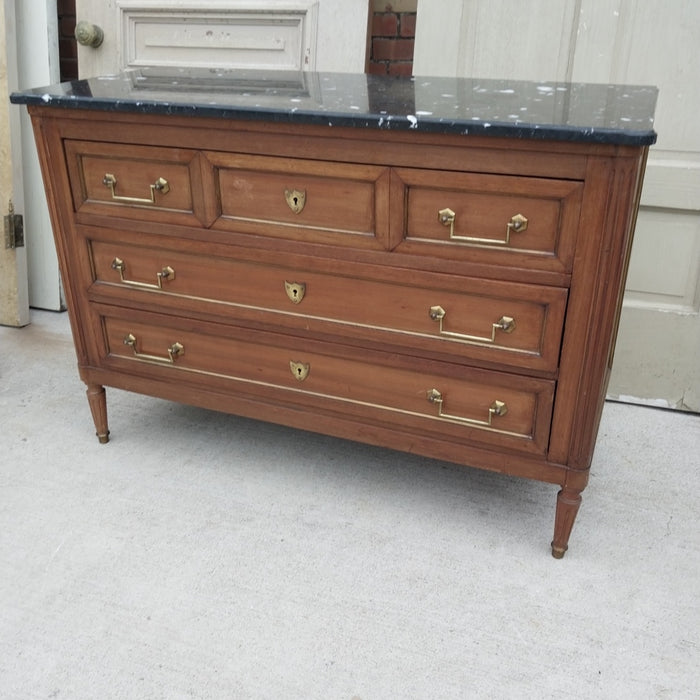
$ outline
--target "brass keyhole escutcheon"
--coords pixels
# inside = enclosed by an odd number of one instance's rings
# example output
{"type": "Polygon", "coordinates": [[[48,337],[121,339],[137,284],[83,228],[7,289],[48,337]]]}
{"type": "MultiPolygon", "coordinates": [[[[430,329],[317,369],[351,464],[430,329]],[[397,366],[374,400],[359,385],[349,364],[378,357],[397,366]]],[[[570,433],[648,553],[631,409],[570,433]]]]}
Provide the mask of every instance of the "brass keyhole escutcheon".
{"type": "Polygon", "coordinates": [[[295,214],[299,214],[304,208],[306,200],[306,192],[294,189],[295,190],[285,189],[285,198],[289,207],[295,214]]]}
{"type": "Polygon", "coordinates": [[[310,364],[301,362],[294,361],[290,361],[290,369],[294,377],[299,381],[304,381],[307,377],[309,373],[310,369],[310,364]]]}
{"type": "Polygon", "coordinates": [[[299,304],[305,296],[306,288],[306,283],[296,283],[285,281],[285,290],[288,297],[293,304],[299,304]]]}

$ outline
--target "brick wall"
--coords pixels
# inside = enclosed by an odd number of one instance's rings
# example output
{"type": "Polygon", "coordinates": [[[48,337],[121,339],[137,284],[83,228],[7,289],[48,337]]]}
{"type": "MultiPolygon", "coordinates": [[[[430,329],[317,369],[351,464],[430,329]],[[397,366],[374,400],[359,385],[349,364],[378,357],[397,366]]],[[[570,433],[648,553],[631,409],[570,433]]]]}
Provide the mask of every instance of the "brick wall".
{"type": "Polygon", "coordinates": [[[77,79],[78,75],[77,46],[74,35],[76,20],[76,15],[75,0],[57,0],[59,44],[59,56],[61,81],[65,81],[77,79]]]}
{"type": "Polygon", "coordinates": [[[417,0],[370,0],[370,53],[367,72],[375,74],[412,75],[416,20],[417,0]]]}

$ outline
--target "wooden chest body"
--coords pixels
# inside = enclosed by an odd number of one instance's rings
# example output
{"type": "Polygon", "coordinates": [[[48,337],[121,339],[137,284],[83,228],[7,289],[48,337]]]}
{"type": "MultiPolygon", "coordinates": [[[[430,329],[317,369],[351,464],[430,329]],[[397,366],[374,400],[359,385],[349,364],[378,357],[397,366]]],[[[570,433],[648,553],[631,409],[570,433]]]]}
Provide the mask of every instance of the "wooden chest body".
{"type": "Polygon", "coordinates": [[[364,129],[55,108],[31,105],[78,358],[100,440],[108,441],[105,385],[561,485],[552,551],[562,557],[588,475],[609,372],[647,147],[364,129]]]}

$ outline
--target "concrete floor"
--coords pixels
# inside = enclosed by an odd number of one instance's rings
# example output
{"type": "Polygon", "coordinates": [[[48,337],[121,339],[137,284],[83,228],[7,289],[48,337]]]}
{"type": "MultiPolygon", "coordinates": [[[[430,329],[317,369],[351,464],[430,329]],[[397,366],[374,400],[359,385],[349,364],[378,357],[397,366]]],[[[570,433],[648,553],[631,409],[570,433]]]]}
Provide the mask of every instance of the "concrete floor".
{"type": "Polygon", "coordinates": [[[66,315],[34,311],[31,327],[0,331],[0,698],[242,698],[371,700],[473,698],[700,698],[700,417],[612,403],[606,405],[591,478],[566,557],[558,562],[549,555],[556,488],[116,391],[107,391],[113,440],[106,446],[97,442],[75,362],[66,315]]]}

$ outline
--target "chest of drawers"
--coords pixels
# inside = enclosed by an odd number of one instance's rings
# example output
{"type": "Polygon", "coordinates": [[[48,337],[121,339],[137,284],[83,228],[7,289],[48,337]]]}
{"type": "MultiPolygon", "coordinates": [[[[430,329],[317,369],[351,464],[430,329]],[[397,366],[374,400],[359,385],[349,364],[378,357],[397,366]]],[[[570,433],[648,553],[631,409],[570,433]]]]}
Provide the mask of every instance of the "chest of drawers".
{"type": "Polygon", "coordinates": [[[149,71],[110,81],[92,81],[14,95],[12,100],[29,104],[44,176],[80,370],[100,441],[108,442],[106,385],[561,485],[556,508],[552,554],[563,557],[588,475],[610,366],[647,148],[654,139],[651,123],[654,90],[589,86],[486,85],[425,79],[423,90],[432,85],[431,110],[419,110],[417,81],[305,74],[291,97],[266,74],[233,89],[237,74],[221,76],[220,91],[203,96],[192,79],[187,92],[148,91],[149,71]],[[544,113],[535,123],[497,118],[503,97],[544,113]],[[587,123],[577,110],[596,115],[587,123]]]}

